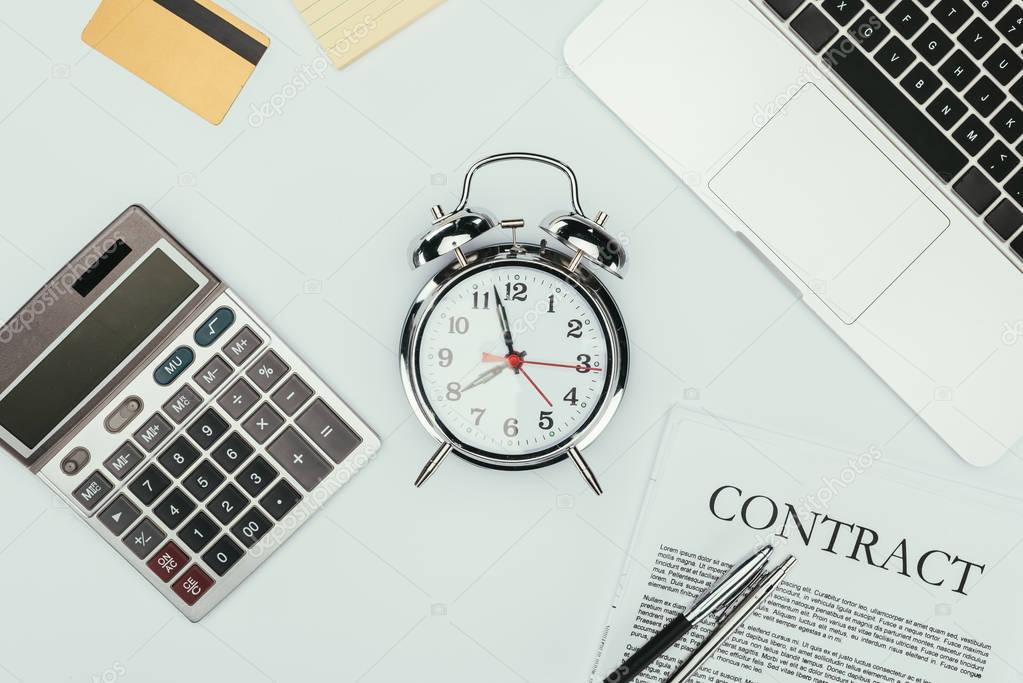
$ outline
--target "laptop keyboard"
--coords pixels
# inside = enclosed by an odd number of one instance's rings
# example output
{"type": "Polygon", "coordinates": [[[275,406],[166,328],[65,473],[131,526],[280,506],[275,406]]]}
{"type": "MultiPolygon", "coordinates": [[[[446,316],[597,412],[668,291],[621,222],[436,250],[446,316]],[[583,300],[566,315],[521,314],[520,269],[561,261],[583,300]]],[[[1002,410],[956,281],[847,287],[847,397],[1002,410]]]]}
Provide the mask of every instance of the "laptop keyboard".
{"type": "Polygon", "coordinates": [[[1023,139],[1023,2],[1005,0],[762,0],[810,50],[905,142],[944,184],[1001,240],[1008,243],[1014,253],[1023,257],[1023,139]]]}

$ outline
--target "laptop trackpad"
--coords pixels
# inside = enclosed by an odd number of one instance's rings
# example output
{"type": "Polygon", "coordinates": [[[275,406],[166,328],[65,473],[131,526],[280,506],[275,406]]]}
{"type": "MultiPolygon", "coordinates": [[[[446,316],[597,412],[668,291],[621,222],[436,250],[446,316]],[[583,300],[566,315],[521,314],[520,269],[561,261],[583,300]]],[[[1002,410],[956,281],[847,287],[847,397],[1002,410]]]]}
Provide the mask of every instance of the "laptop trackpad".
{"type": "Polygon", "coordinates": [[[933,241],[949,224],[949,219],[815,86],[804,86],[710,182],[710,188],[780,259],[846,323],[852,324],[933,241]]]}

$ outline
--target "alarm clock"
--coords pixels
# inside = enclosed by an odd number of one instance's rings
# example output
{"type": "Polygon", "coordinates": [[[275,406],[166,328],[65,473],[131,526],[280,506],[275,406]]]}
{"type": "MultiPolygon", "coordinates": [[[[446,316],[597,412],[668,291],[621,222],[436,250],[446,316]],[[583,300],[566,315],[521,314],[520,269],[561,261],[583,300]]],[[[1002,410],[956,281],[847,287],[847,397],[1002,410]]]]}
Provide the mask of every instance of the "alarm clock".
{"type": "Polygon", "coordinates": [[[421,289],[406,318],[400,344],[400,366],[404,389],[420,422],[441,444],[414,481],[417,488],[423,485],[451,453],[477,465],[500,470],[529,470],[571,460],[597,495],[603,490],[582,453],[608,425],[622,400],[628,377],[629,348],[625,325],[617,305],[595,270],[623,279],[628,261],[622,245],[605,230],[605,212],[588,219],[580,205],[577,177],[567,165],[548,156],[511,152],[481,159],[467,171],[459,204],[450,214],[435,205],[433,226],[411,246],[410,259],[414,269],[445,259],[448,263],[421,289]],[[518,231],[525,228],[524,220],[497,220],[484,209],[467,208],[472,180],[477,171],[488,165],[511,161],[539,162],[562,171],[570,181],[572,209],[553,213],[538,226],[547,237],[537,244],[519,242],[518,231]],[[494,230],[510,230],[511,242],[470,249],[472,242],[494,230]]]}

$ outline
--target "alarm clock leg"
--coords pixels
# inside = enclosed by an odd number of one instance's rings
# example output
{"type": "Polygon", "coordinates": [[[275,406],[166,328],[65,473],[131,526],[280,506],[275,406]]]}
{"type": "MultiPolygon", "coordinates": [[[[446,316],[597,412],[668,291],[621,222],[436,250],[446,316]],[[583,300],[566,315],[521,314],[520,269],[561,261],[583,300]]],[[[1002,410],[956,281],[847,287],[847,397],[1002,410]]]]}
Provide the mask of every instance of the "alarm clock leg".
{"type": "Polygon", "coordinates": [[[603,491],[593,471],[583,457],[581,451],[577,448],[572,447],[568,452],[568,454],[579,470],[583,477],[592,489],[598,496],[602,495],[603,491]]]}
{"type": "Polygon", "coordinates": [[[416,488],[421,487],[434,473],[452,449],[451,443],[444,443],[433,455],[421,471],[414,484],[416,488]]]}

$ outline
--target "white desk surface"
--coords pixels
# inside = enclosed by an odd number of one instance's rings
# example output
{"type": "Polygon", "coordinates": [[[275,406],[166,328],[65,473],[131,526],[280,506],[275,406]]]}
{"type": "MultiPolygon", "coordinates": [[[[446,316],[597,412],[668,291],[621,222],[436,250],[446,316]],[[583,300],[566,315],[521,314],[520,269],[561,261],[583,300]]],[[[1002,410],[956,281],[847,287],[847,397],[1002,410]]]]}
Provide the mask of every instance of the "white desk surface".
{"type": "MultiPolygon", "coordinates": [[[[994,502],[1018,510],[1023,459],[1011,455],[989,471],[971,470],[957,458],[571,75],[560,56],[562,43],[597,0],[451,0],[347,70],[310,78],[318,47],[287,0],[233,0],[226,5],[273,37],[272,47],[223,126],[211,126],[82,44],[79,35],[97,3],[79,0],[6,3],[0,9],[0,264],[0,318],[6,318],[94,234],[130,203],[143,203],[273,325],[379,432],[386,442],[380,457],[201,625],[191,625],[15,460],[0,458],[0,683],[66,681],[433,681],[561,683],[585,681],[664,416],[675,401],[816,443],[834,455],[881,447],[886,467],[909,468],[986,491],[994,502]],[[608,493],[597,500],[569,463],[526,474],[496,474],[453,459],[419,492],[410,484],[434,446],[411,415],[396,372],[396,344],[404,313],[429,273],[408,270],[406,246],[427,224],[431,204],[454,205],[466,165],[488,153],[531,150],[559,157],[576,168],[586,211],[606,210],[633,257],[629,279],[611,286],[626,314],[634,346],[634,370],[626,401],[610,431],[587,453],[608,493]],[[260,120],[253,107],[283,101],[280,113],[260,120]],[[287,86],[296,76],[309,84],[297,92],[287,86]]],[[[504,217],[534,220],[569,203],[563,180],[548,170],[524,166],[482,174],[473,199],[504,217]]]]}

